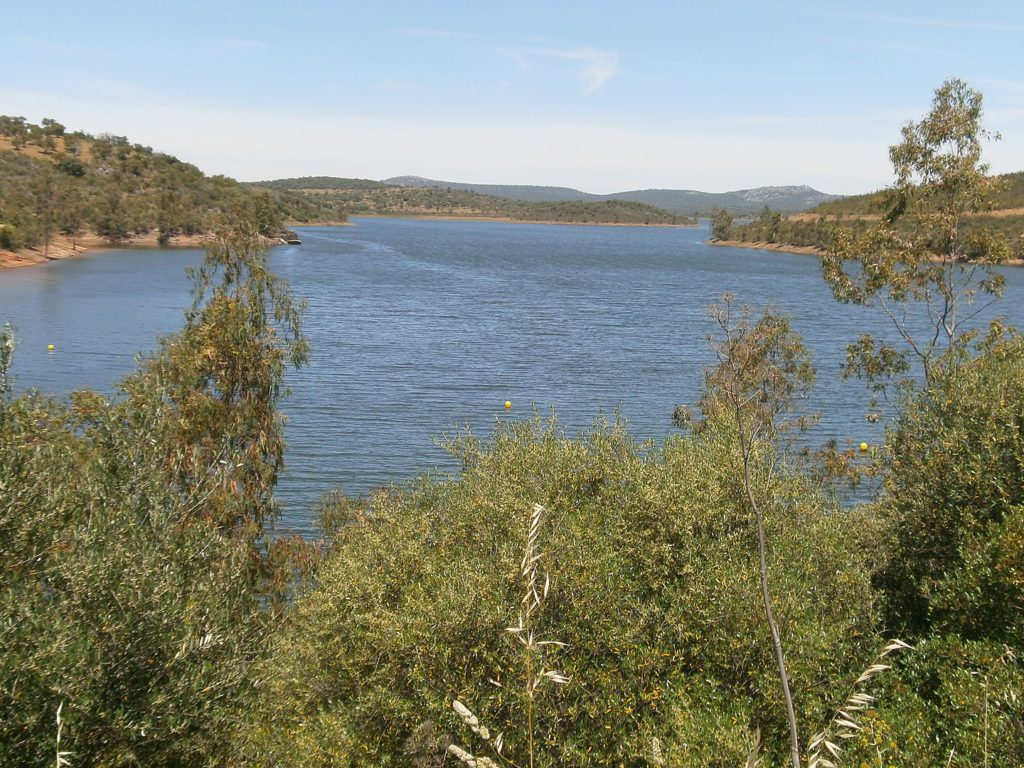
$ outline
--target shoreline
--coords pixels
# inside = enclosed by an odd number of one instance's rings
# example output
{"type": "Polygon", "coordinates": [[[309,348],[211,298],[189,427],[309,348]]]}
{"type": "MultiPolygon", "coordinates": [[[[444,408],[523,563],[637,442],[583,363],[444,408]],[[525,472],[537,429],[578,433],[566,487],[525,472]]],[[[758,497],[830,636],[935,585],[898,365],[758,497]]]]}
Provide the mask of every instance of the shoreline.
{"type": "Polygon", "coordinates": [[[705,242],[709,245],[715,246],[756,249],[798,254],[820,256],[825,253],[824,249],[814,246],[798,246],[781,243],[770,243],[761,241],[753,242],[733,240],[724,240],[710,239],[705,242]]]}
{"type": "MultiPolygon", "coordinates": [[[[104,237],[90,233],[74,238],[62,235],[55,235],[46,250],[42,247],[25,248],[14,251],[0,249],[0,270],[22,268],[108,251],[133,248],[160,249],[205,248],[208,241],[208,234],[184,235],[175,236],[165,243],[159,243],[158,233],[152,232],[113,242],[104,237]]],[[[636,227],[676,228],[698,228],[700,224],[648,224],[617,222],[562,222],[514,219],[506,217],[420,214],[357,214],[355,218],[401,218],[417,220],[478,221],[520,224],[536,224],[570,226],[636,227]]],[[[286,227],[345,227],[358,225],[350,220],[341,221],[287,222],[286,227]]],[[[271,246],[280,244],[272,241],[271,246]]]]}
{"type": "Polygon", "coordinates": [[[395,214],[385,213],[358,213],[350,215],[354,218],[389,218],[423,220],[470,221],[478,221],[521,224],[534,224],[576,226],[636,227],[641,228],[700,228],[700,223],[688,224],[681,224],[659,223],[653,224],[618,222],[580,222],[515,219],[509,217],[435,214],[399,213],[395,214]]]}
{"type": "MultiPolygon", "coordinates": [[[[780,243],[770,243],[761,241],[753,242],[730,240],[721,240],[709,239],[705,243],[712,246],[755,249],[820,257],[827,252],[818,246],[798,246],[780,243]]],[[[1024,266],[1024,259],[1009,259],[996,265],[1003,266],[1019,267],[1024,266]]]]}
{"type": "MultiPolygon", "coordinates": [[[[141,235],[136,235],[114,242],[95,234],[86,234],[73,239],[63,235],[54,236],[47,249],[36,247],[12,251],[0,249],[0,270],[28,267],[103,252],[134,248],[155,249],[204,249],[209,239],[209,234],[182,235],[171,237],[167,243],[160,243],[158,233],[151,232],[141,235]]],[[[309,223],[289,223],[285,226],[320,226],[324,227],[353,226],[350,222],[332,221],[309,223]]],[[[271,248],[285,241],[270,239],[271,248]]]]}
{"type": "Polygon", "coordinates": [[[189,235],[175,236],[166,243],[158,243],[158,233],[148,233],[143,235],[136,235],[113,243],[106,238],[93,234],[89,234],[74,238],[58,235],[53,238],[48,247],[33,247],[16,251],[0,250],[0,269],[19,268],[26,267],[83,256],[88,254],[125,248],[151,248],[155,249],[196,248],[206,247],[207,235],[189,235]]]}

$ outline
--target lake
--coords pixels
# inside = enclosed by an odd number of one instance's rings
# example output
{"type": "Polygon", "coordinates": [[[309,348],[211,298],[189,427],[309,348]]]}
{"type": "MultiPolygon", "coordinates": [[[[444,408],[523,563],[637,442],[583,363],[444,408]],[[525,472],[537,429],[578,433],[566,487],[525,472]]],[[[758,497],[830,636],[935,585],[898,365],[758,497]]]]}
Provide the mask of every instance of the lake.
{"type": "MultiPolygon", "coordinates": [[[[357,494],[432,468],[455,469],[437,440],[467,425],[485,435],[496,421],[555,410],[569,434],[589,428],[599,416],[620,412],[636,437],[660,439],[671,432],[672,407],[699,399],[703,368],[713,360],[705,338],[713,329],[705,309],[728,290],[742,301],[787,312],[813,354],[819,381],[807,409],[823,414],[812,439],[873,443],[882,438],[883,425],[865,422],[866,391],[861,384],[838,379],[846,345],[865,330],[892,338],[891,329],[873,312],[835,303],[812,256],[709,246],[707,228],[647,228],[514,224],[497,222],[359,218],[352,227],[298,229],[303,245],[274,248],[271,265],[309,305],[304,326],[312,346],[310,364],[287,378],[293,394],[282,407],[287,417],[287,469],[279,485],[284,527],[307,533],[310,512],[322,492],[336,486],[357,494]]],[[[185,268],[201,261],[201,251],[120,249],[30,268],[0,271],[0,320],[14,323],[19,341],[13,370],[18,390],[33,387],[58,396],[83,386],[111,393],[117,380],[132,369],[136,353],[151,350],[158,335],[176,330],[190,298],[185,268]]],[[[1018,325],[1024,324],[1024,268],[1007,268],[1007,293],[998,310],[1018,325]]]]}

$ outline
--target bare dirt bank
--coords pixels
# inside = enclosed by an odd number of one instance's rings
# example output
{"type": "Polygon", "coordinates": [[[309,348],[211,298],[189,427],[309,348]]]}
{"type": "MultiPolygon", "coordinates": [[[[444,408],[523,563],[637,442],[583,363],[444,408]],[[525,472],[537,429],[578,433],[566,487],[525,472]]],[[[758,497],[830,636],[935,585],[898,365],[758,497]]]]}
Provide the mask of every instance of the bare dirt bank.
{"type": "MultiPolygon", "coordinates": [[[[0,269],[30,266],[53,261],[82,256],[91,253],[122,248],[205,248],[209,240],[209,236],[205,234],[175,236],[165,243],[159,243],[157,232],[153,232],[113,242],[94,234],[81,235],[73,239],[66,236],[55,235],[47,248],[41,246],[17,251],[0,250],[0,269]]],[[[337,222],[317,222],[314,226],[352,226],[349,222],[339,221],[337,222]]],[[[277,245],[286,242],[280,238],[271,238],[267,240],[269,245],[277,245]]]]}
{"type": "Polygon", "coordinates": [[[175,236],[166,244],[159,243],[157,232],[143,235],[138,235],[112,243],[105,238],[93,234],[83,235],[72,239],[65,236],[55,236],[47,247],[39,247],[14,251],[0,250],[0,268],[12,268],[28,266],[85,255],[89,253],[123,247],[140,247],[149,248],[172,247],[204,248],[207,241],[206,235],[175,236]]]}
{"type": "Polygon", "coordinates": [[[780,243],[757,242],[753,242],[730,240],[721,240],[711,239],[706,242],[710,245],[730,247],[749,248],[819,256],[823,254],[824,250],[814,246],[799,246],[780,243]]]}

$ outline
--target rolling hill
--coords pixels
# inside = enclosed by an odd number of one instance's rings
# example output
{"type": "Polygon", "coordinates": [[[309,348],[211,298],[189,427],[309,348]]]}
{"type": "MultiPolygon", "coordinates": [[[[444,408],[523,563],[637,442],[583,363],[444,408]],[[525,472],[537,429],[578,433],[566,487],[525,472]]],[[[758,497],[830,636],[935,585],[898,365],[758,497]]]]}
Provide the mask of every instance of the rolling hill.
{"type": "Polygon", "coordinates": [[[765,206],[786,213],[803,211],[828,201],[839,199],[839,196],[824,193],[807,186],[770,186],[720,193],[710,193],[691,190],[659,189],[634,190],[602,195],[588,193],[572,188],[546,186],[478,184],[442,181],[416,176],[401,176],[384,179],[383,183],[412,188],[436,188],[468,191],[510,199],[534,202],[543,201],[549,202],[575,200],[595,202],[607,200],[623,200],[643,203],[667,210],[688,215],[709,213],[714,208],[723,208],[737,215],[757,213],[765,206]]]}
{"type": "Polygon", "coordinates": [[[395,183],[333,177],[304,177],[261,182],[253,185],[282,193],[300,195],[318,205],[339,207],[350,215],[384,215],[489,218],[496,218],[520,221],[583,224],[664,225],[693,225],[695,221],[679,213],[666,210],[641,201],[605,198],[589,199],[527,200],[481,193],[467,189],[426,184],[402,186],[395,183]]]}

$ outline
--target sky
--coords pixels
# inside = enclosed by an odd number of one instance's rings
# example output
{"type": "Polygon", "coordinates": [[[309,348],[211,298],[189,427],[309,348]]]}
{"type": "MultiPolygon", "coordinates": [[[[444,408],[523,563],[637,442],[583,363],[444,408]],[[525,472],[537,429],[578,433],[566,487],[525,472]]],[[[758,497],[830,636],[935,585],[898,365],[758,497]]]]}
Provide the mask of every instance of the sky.
{"type": "Polygon", "coordinates": [[[381,179],[410,174],[448,181],[569,186],[598,194],[653,187],[717,192],[771,185],[806,184],[832,194],[857,194],[893,183],[887,148],[900,140],[900,127],[927,114],[934,91],[946,78],[959,77],[985,96],[985,126],[1002,137],[985,148],[993,172],[1024,171],[1024,3],[1019,0],[860,2],[714,2],[613,2],[566,0],[491,2],[302,0],[78,2],[4,0],[0,114],[55,118],[72,130],[120,135],[214,172],[248,181],[312,175],[381,179]]]}

